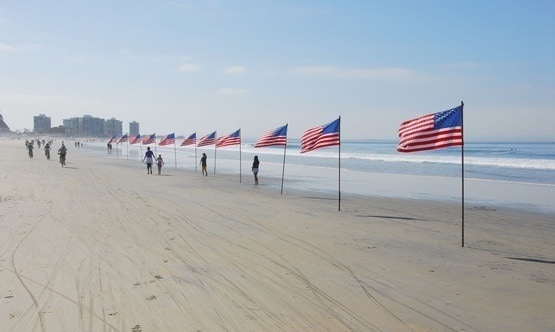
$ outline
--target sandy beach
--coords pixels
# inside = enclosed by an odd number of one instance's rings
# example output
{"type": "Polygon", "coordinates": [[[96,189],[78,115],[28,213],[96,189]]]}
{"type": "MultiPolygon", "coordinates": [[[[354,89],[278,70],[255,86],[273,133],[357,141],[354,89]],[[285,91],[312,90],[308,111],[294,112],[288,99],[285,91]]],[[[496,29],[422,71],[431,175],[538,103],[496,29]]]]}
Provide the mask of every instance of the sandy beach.
{"type": "Polygon", "coordinates": [[[0,140],[2,167],[0,174],[0,325],[2,331],[521,331],[555,331],[555,215],[492,206],[467,205],[465,221],[465,248],[461,247],[460,205],[419,200],[344,195],[339,213],[335,195],[290,191],[282,195],[273,187],[264,185],[264,167],[259,175],[261,184],[255,187],[251,174],[245,174],[241,183],[233,176],[212,173],[206,178],[191,170],[175,169],[170,162],[161,175],[146,175],[146,168],[137,161],[101,157],[73,147],[70,141],[67,167],[61,168],[54,153],[49,162],[42,151],[35,149],[35,159],[28,158],[23,141],[0,140]]]}

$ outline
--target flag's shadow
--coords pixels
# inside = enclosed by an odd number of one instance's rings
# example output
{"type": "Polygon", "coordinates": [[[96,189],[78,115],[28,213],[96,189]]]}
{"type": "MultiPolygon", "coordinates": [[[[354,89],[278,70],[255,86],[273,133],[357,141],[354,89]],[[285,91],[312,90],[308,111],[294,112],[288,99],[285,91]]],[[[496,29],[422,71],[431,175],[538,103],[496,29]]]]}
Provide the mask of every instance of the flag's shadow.
{"type": "Polygon", "coordinates": [[[555,261],[551,260],[546,260],[533,258],[529,258],[511,257],[505,257],[505,258],[513,260],[517,260],[522,261],[539,263],[550,264],[555,264],[555,261]]]}
{"type": "Polygon", "coordinates": [[[373,218],[390,219],[403,220],[414,221],[423,220],[423,219],[407,217],[393,216],[375,215],[357,215],[358,217],[369,218],[373,218]]]}

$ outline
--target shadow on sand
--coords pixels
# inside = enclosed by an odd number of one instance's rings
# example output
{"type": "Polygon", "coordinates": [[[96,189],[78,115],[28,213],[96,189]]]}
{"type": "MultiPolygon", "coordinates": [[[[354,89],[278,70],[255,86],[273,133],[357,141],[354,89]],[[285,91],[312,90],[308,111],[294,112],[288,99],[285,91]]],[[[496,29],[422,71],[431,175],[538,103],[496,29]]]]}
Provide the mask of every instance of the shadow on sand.
{"type": "Polygon", "coordinates": [[[505,257],[505,258],[513,260],[525,261],[530,262],[540,263],[549,264],[555,264],[555,261],[544,260],[542,259],[528,258],[510,257],[505,257]]]}
{"type": "Polygon", "coordinates": [[[358,215],[356,216],[367,218],[377,218],[390,219],[403,220],[407,220],[414,221],[423,220],[423,219],[407,217],[393,216],[375,215],[358,215]]]}

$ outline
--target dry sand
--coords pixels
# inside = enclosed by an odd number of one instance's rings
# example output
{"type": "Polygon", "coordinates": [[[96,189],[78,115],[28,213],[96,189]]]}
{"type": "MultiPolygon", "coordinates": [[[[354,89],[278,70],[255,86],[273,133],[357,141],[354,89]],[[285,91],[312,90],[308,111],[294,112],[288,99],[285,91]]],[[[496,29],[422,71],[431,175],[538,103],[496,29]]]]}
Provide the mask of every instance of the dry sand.
{"type": "Polygon", "coordinates": [[[163,176],[151,175],[136,161],[99,157],[70,146],[67,168],[61,168],[55,157],[48,162],[41,151],[35,150],[35,159],[28,158],[22,141],[0,141],[2,167],[0,173],[0,330],[5,331],[521,331],[555,331],[555,216],[486,206],[467,206],[465,248],[461,248],[460,206],[413,200],[349,196],[343,198],[342,211],[338,213],[336,198],[319,194],[286,192],[282,197],[274,187],[265,186],[262,170],[260,186],[253,186],[250,174],[240,184],[237,177],[222,175],[203,177],[198,173],[167,166],[163,176]]]}

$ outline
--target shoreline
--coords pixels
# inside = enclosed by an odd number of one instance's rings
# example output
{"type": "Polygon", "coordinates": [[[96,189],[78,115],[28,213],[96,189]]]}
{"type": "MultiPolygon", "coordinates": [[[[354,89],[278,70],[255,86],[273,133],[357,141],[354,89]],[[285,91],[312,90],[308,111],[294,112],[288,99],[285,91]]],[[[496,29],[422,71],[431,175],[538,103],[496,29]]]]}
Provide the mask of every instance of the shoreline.
{"type": "MultiPolygon", "coordinates": [[[[441,201],[449,203],[461,203],[461,179],[456,177],[386,173],[341,169],[341,195],[359,195],[371,197],[382,197],[416,199],[431,201],[441,201]]],[[[555,215],[555,206],[550,198],[555,196],[555,185],[524,182],[506,181],[471,178],[465,178],[465,205],[481,205],[497,207],[510,207],[532,212],[536,212],[555,215]]],[[[338,188],[338,170],[324,166],[313,166],[293,164],[286,164],[284,186],[284,193],[293,190],[315,192],[337,196],[338,188]]],[[[267,182],[274,183],[279,182],[276,186],[281,187],[282,164],[262,161],[259,176],[267,182]]],[[[219,157],[217,161],[218,174],[239,175],[237,164],[239,160],[230,159],[219,157]]],[[[250,167],[252,153],[244,153],[242,164],[242,175],[251,178],[250,167]]],[[[90,149],[93,154],[108,160],[116,159],[115,154],[107,155],[102,147],[97,146],[90,149]]],[[[170,158],[165,158],[168,168],[173,168],[175,159],[172,151],[168,152],[166,147],[163,153],[170,158]]],[[[207,152],[209,158],[208,171],[213,172],[213,150],[207,149],[200,149],[199,153],[207,152]]],[[[178,169],[192,170],[182,162],[184,155],[178,156],[180,161],[178,169]]],[[[220,152],[227,154],[229,150],[220,152]]],[[[85,146],[84,151],[90,150],[85,146]]],[[[135,157],[139,158],[138,153],[135,157]]]]}
{"type": "Polygon", "coordinates": [[[240,183],[238,177],[218,173],[204,178],[197,172],[166,167],[162,176],[146,174],[145,165],[119,162],[71,148],[65,169],[55,159],[48,161],[39,153],[30,161],[22,144],[0,144],[5,152],[0,159],[12,167],[0,169],[0,215],[0,296],[0,325],[9,330],[69,330],[146,331],[219,330],[246,331],[277,330],[336,331],[359,330],[514,330],[543,331],[555,328],[551,307],[555,307],[555,278],[553,272],[555,225],[548,215],[501,207],[477,206],[468,208],[465,223],[465,248],[461,248],[460,205],[444,202],[346,195],[339,213],[335,196],[293,191],[281,196],[276,185],[240,183]]]}

